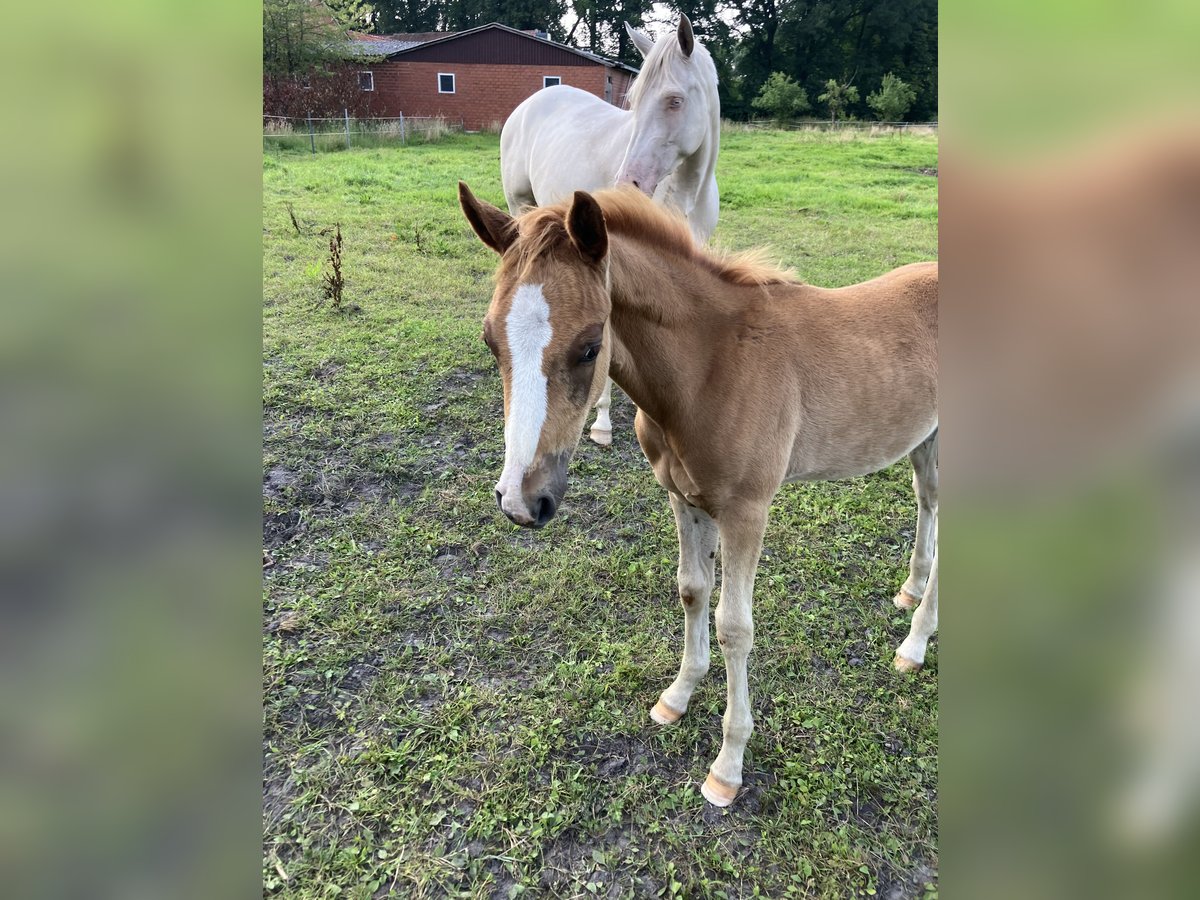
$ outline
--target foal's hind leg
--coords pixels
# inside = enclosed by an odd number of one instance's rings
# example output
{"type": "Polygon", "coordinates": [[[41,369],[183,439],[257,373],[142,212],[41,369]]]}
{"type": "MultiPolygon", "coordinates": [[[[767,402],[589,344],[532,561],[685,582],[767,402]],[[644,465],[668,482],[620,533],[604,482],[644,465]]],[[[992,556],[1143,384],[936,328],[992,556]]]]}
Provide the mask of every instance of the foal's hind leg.
{"type": "Polygon", "coordinates": [[[651,712],[652,720],[663,725],[672,724],[686,712],[690,697],[696,685],[708,670],[710,662],[709,613],[710,598],[715,582],[715,560],[719,534],[717,525],[707,513],[686,503],[680,495],[671,491],[669,495],[677,526],[680,549],[677,575],[679,593],[685,616],[684,649],[678,677],[662,694],[651,712]]]}
{"type": "Polygon", "coordinates": [[[936,530],[938,507],[938,473],[937,462],[938,436],[936,431],[909,454],[914,469],[913,484],[918,503],[918,516],[909,576],[893,601],[898,608],[908,609],[916,607],[923,597],[936,549],[936,530]]]}
{"type": "Polygon", "coordinates": [[[590,440],[602,446],[609,446],[612,441],[612,429],[610,416],[612,381],[606,378],[605,386],[601,395],[595,406],[597,413],[597,417],[589,432],[590,440]]]}
{"type": "Polygon", "coordinates": [[[894,602],[903,609],[919,603],[913,617],[909,634],[896,653],[893,665],[900,671],[918,671],[923,665],[928,640],[937,628],[938,612],[937,555],[938,525],[938,438],[936,430],[933,435],[916,448],[910,455],[914,468],[914,486],[918,501],[918,522],[909,576],[894,602]]]}

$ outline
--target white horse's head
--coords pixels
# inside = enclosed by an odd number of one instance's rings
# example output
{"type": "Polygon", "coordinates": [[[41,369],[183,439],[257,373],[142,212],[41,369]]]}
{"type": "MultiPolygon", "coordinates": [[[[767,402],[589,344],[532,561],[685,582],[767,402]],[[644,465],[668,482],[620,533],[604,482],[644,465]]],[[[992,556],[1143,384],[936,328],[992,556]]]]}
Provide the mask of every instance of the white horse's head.
{"type": "Polygon", "coordinates": [[[658,185],[686,159],[696,154],[719,126],[719,106],[716,69],[708,52],[695,38],[690,21],[682,16],[676,33],[665,36],[656,43],[643,33],[625,24],[631,39],[644,58],[644,64],[630,91],[629,99],[634,118],[633,133],[617,176],[617,184],[631,184],[652,197],[658,185]]]}

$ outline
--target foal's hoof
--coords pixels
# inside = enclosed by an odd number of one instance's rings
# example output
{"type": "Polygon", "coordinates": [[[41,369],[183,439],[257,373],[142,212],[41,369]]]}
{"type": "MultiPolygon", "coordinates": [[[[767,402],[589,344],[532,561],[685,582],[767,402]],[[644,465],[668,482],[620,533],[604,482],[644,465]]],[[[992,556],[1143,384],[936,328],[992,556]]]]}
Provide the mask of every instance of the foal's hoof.
{"type": "Polygon", "coordinates": [[[717,807],[724,808],[732,804],[738,793],[738,787],[730,785],[713,775],[711,770],[701,788],[701,792],[707,801],[717,807]]]}
{"type": "Polygon", "coordinates": [[[893,663],[894,667],[897,671],[905,673],[913,673],[918,672],[923,668],[923,663],[916,662],[905,657],[896,652],[893,663]]]}
{"type": "Polygon", "coordinates": [[[920,599],[914,597],[902,589],[893,600],[894,605],[898,608],[908,610],[917,607],[920,603],[920,599]]]}
{"type": "Polygon", "coordinates": [[[611,430],[604,430],[593,427],[589,433],[590,439],[595,443],[601,446],[610,446],[612,442],[612,434],[611,430]]]}
{"type": "Polygon", "coordinates": [[[652,709],[650,715],[653,721],[660,725],[670,725],[676,723],[682,716],[684,712],[677,711],[666,704],[660,699],[652,709]]]}

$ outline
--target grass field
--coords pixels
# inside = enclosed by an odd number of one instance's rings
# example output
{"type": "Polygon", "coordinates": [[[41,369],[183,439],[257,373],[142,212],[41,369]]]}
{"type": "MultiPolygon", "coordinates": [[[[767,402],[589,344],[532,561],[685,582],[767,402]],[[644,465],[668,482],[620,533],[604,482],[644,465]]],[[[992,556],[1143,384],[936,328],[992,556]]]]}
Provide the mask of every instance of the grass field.
{"type": "MultiPolygon", "coordinates": [[[[317,155],[284,153],[264,158],[264,893],[285,897],[748,896],[937,896],[937,640],[920,676],[898,676],[889,662],[909,623],[889,602],[904,578],[916,518],[908,465],[844,483],[787,486],[776,499],[757,581],[750,683],[756,725],[747,751],[744,793],[728,811],[709,807],[697,789],[719,747],[725,683],[719,650],[683,721],[668,730],[652,725],[647,712],[678,669],[683,619],[675,589],[675,539],[672,512],[637,448],[628,398],[614,394],[614,447],[580,445],[561,515],[541,533],[519,531],[498,514],[491,495],[503,456],[500,382],[479,334],[495,259],[470,232],[457,206],[454,183],[462,177],[483,198],[501,204],[496,136],[456,136],[437,144],[317,155]],[[326,226],[342,224],[347,312],[320,303],[326,226]]],[[[808,281],[833,287],[937,254],[937,138],[734,132],[722,140],[720,244],[734,249],[767,243],[808,281]]]]}

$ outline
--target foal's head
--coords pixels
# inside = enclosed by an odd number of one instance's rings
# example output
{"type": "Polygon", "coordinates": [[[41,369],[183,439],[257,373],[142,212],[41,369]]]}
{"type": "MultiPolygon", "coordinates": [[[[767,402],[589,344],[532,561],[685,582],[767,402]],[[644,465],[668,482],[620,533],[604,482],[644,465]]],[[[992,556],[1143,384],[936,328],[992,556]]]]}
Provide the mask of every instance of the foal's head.
{"type": "Polygon", "coordinates": [[[577,191],[568,211],[532,210],[517,219],[479,199],[460,181],[459,198],[466,217],[481,241],[501,255],[494,295],[484,321],[483,338],[497,360],[503,382],[505,425],[505,466],[494,491],[501,510],[517,525],[539,528],[554,516],[565,492],[567,466],[580,439],[587,413],[602,392],[612,351],[607,325],[611,304],[607,283],[608,238],[602,211],[591,195],[577,191]]]}
{"type": "Polygon", "coordinates": [[[630,184],[652,197],[658,185],[686,159],[697,153],[707,139],[712,138],[719,116],[716,69],[709,53],[695,38],[689,19],[682,15],[676,34],[664,36],[656,44],[648,36],[626,24],[630,38],[646,60],[630,91],[629,98],[634,124],[631,139],[617,175],[617,185],[630,184]]]}

